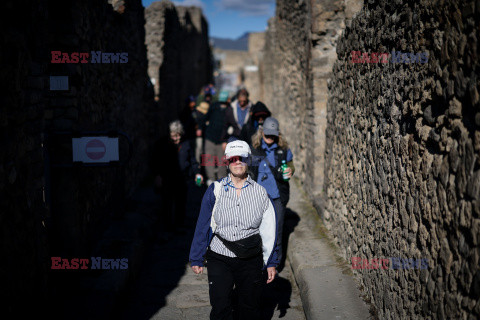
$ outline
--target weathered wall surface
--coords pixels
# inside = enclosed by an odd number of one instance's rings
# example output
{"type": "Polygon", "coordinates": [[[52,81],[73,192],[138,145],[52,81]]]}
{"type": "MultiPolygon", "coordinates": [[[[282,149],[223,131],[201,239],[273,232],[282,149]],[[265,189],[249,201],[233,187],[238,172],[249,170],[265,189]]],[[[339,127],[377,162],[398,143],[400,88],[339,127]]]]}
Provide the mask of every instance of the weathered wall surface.
{"type": "Polygon", "coordinates": [[[324,217],[347,258],[358,256],[370,258],[396,257],[428,260],[428,270],[360,270],[359,276],[367,293],[382,319],[401,318],[476,319],[480,317],[480,271],[479,267],[480,211],[480,128],[478,33],[480,7],[473,1],[465,1],[460,5],[453,1],[400,4],[376,1],[367,5],[346,29],[337,46],[338,57],[329,87],[326,174],[327,203],[324,217]],[[428,63],[402,63],[352,64],[351,50],[366,52],[428,52],[428,63]]]}
{"type": "Polygon", "coordinates": [[[281,119],[281,126],[291,144],[298,170],[297,172],[304,183],[305,190],[315,202],[318,208],[323,208],[324,181],[325,135],[327,120],[326,108],[328,96],[327,83],[332,74],[332,67],[336,59],[336,41],[353,16],[362,6],[362,0],[342,1],[337,0],[323,1],[318,0],[309,2],[297,1],[277,1],[276,17],[271,19],[266,33],[264,49],[260,57],[260,88],[261,96],[274,111],[276,116],[281,119]],[[292,116],[295,120],[291,121],[292,116]]]}
{"type": "Polygon", "coordinates": [[[304,1],[277,1],[276,16],[269,21],[269,26],[265,36],[265,47],[260,67],[262,74],[264,102],[272,112],[273,116],[279,120],[281,132],[285,135],[293,153],[297,176],[307,184],[313,184],[313,177],[309,174],[312,170],[307,168],[311,166],[310,161],[313,157],[313,148],[314,143],[313,126],[312,81],[312,75],[310,67],[311,46],[310,39],[310,11],[309,4],[304,1]]]}
{"type": "MultiPolygon", "coordinates": [[[[140,1],[131,1],[125,4],[125,9],[123,13],[116,12],[108,2],[92,1],[87,2],[57,4],[49,7],[50,34],[52,40],[49,44],[49,50],[56,50],[64,52],[88,52],[95,51],[128,53],[128,63],[109,63],[47,64],[47,70],[49,74],[69,76],[70,88],[67,92],[49,91],[48,96],[48,104],[45,111],[45,128],[47,132],[54,131],[70,130],[96,131],[119,130],[124,132],[131,138],[133,147],[133,157],[126,167],[90,168],[53,168],[50,180],[53,218],[53,226],[60,236],[58,240],[63,243],[60,252],[71,254],[85,254],[88,249],[88,244],[96,235],[106,217],[118,214],[122,209],[120,200],[129,195],[144,177],[147,173],[146,161],[148,153],[148,144],[158,131],[155,127],[158,120],[154,115],[152,88],[146,71],[147,67],[143,10],[140,1]]],[[[63,161],[71,142],[56,140],[49,148],[52,162],[59,158],[63,161]]],[[[121,160],[126,157],[126,153],[121,152],[121,160]]],[[[119,148],[126,150],[125,145],[121,144],[119,148]]]]}
{"type": "MultiPolygon", "coordinates": [[[[2,278],[7,281],[2,292],[8,305],[6,313],[15,311],[15,317],[43,306],[51,278],[46,275],[50,265],[50,256],[76,257],[87,256],[92,245],[108,219],[122,213],[124,201],[147,174],[147,158],[148,144],[155,135],[155,114],[153,106],[153,91],[147,73],[146,49],[144,43],[144,13],[140,0],[127,1],[117,13],[109,2],[96,0],[69,2],[59,1],[7,1],[2,13],[10,17],[14,22],[5,27],[1,45],[2,89],[6,89],[2,97],[0,119],[2,153],[0,167],[0,176],[2,247],[7,258],[2,269],[2,278]],[[48,162],[71,162],[71,140],[56,140],[54,132],[75,130],[121,130],[131,137],[133,145],[133,157],[125,167],[107,168],[49,168],[48,162]],[[71,53],[96,51],[128,53],[128,63],[91,63],[91,56],[88,63],[51,63],[53,50],[71,53]],[[49,75],[68,76],[69,87],[68,91],[50,91],[49,75]]],[[[121,159],[126,155],[122,150],[121,159]]]]}
{"type": "MultiPolygon", "coordinates": [[[[0,41],[0,58],[2,69],[0,76],[1,91],[0,98],[0,145],[2,149],[0,153],[0,248],[4,258],[0,270],[2,285],[0,297],[6,307],[1,312],[8,317],[20,301],[38,301],[47,293],[47,258],[46,229],[42,223],[46,216],[46,207],[43,200],[44,172],[44,160],[42,146],[43,114],[46,103],[42,94],[46,86],[44,69],[45,65],[42,49],[46,49],[44,42],[48,34],[46,8],[45,2],[29,1],[27,6],[17,1],[8,1],[1,13],[10,19],[9,27],[4,27],[0,41]]],[[[22,314],[22,309],[17,309],[17,318],[22,314]]],[[[42,307],[39,303],[36,308],[42,307]]]]}
{"type": "Polygon", "coordinates": [[[343,252],[344,257],[428,259],[429,268],[422,270],[355,270],[356,274],[381,319],[427,318],[442,319],[477,319],[480,311],[480,272],[478,267],[480,230],[480,124],[478,44],[479,6],[473,0],[457,4],[452,1],[403,4],[392,1],[370,1],[363,9],[361,1],[277,1],[277,15],[270,20],[262,59],[260,63],[265,102],[279,119],[293,150],[298,175],[343,252]],[[428,52],[428,63],[376,63],[352,64],[351,50],[363,52],[428,52]]]}
{"type": "Polygon", "coordinates": [[[185,107],[185,99],[190,95],[197,95],[202,87],[212,82],[213,63],[208,34],[208,24],[203,15],[201,8],[176,6],[171,1],[156,1],[145,9],[145,18],[146,42],[148,50],[149,70],[150,78],[155,79],[155,91],[159,98],[159,103],[167,123],[177,118],[178,113],[185,107]]]}
{"type": "Polygon", "coordinates": [[[248,51],[232,50],[227,50],[216,48],[215,47],[214,52],[220,62],[220,67],[222,71],[229,73],[240,73],[245,65],[253,63],[251,56],[248,51]]]}

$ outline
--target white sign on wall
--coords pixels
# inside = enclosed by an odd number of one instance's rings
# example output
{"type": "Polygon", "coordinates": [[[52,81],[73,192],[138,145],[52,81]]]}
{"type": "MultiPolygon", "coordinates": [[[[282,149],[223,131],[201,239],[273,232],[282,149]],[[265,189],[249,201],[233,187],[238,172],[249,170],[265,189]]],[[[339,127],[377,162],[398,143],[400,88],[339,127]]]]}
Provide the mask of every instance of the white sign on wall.
{"type": "Polygon", "coordinates": [[[119,161],[119,147],[118,138],[113,138],[101,136],[97,137],[90,137],[72,138],[73,162],[93,163],[107,163],[113,161],[119,161]]]}

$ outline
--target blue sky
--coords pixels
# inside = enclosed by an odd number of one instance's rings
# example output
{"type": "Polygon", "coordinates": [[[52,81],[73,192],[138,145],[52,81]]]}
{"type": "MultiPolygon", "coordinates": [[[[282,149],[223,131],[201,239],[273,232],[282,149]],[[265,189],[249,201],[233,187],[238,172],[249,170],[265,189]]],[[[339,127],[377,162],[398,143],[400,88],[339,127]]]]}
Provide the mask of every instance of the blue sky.
{"type": "MultiPolygon", "coordinates": [[[[274,15],[275,0],[175,0],[174,3],[178,5],[194,5],[202,7],[209,24],[209,30],[210,36],[235,39],[247,32],[252,31],[265,31],[268,19],[274,15]]],[[[143,6],[147,7],[155,0],[142,0],[143,6]]]]}

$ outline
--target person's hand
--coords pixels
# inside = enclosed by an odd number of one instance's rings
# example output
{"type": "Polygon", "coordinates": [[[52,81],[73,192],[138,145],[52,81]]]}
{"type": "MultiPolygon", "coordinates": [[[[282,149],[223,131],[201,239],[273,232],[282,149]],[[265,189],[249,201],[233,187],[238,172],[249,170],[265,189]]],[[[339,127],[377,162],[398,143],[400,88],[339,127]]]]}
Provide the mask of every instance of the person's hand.
{"type": "Polygon", "coordinates": [[[268,284],[272,282],[275,278],[276,274],[276,268],[274,267],[269,267],[267,268],[268,278],[266,283],[268,284]]]}
{"type": "Polygon", "coordinates": [[[196,131],[196,135],[197,137],[201,137],[202,135],[202,130],[201,129],[197,129],[196,131]]]}
{"type": "Polygon", "coordinates": [[[227,144],[228,143],[224,142],[222,144],[223,151],[225,151],[227,144]]]}
{"type": "Polygon", "coordinates": [[[204,179],[202,175],[200,174],[196,174],[195,178],[195,182],[197,178],[200,177],[201,181],[202,184],[204,180],[204,179]]]}
{"type": "Polygon", "coordinates": [[[292,177],[292,170],[289,166],[285,171],[287,173],[287,177],[290,178],[292,177]]]}
{"type": "Polygon", "coordinates": [[[193,266],[191,267],[194,273],[197,274],[202,274],[203,272],[203,267],[197,266],[193,266]]]}

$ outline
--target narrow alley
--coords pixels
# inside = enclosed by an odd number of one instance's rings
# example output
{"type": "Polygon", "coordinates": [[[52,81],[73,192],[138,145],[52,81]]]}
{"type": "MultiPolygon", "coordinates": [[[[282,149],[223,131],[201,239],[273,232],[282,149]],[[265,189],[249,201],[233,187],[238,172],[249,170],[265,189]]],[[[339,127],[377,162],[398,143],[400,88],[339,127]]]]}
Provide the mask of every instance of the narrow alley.
{"type": "Polygon", "coordinates": [[[408,1],[384,0],[4,0],[2,10],[0,124],[0,245],[5,258],[0,268],[2,312],[0,319],[28,319],[215,320],[430,319],[480,320],[480,2],[476,0],[408,1]]]}

